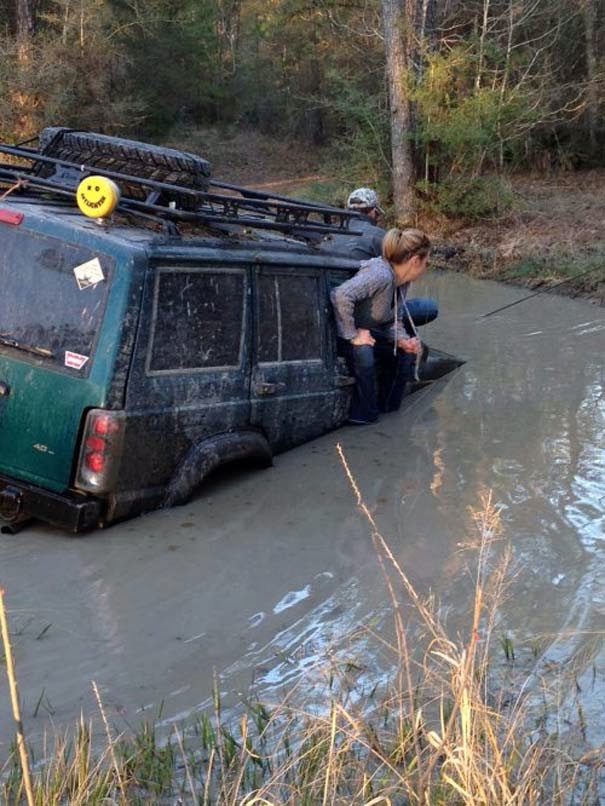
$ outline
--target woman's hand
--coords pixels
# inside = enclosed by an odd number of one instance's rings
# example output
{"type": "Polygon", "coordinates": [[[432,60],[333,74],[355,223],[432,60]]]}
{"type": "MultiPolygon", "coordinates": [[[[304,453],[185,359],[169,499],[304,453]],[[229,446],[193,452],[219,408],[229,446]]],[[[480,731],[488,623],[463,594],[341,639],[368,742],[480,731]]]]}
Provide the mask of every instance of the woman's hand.
{"type": "Polygon", "coordinates": [[[422,348],[422,344],[421,340],[416,337],[412,338],[402,338],[398,339],[397,344],[398,348],[408,353],[417,354],[421,352],[422,348]]]}
{"type": "Polygon", "coordinates": [[[375,346],[375,340],[372,336],[369,329],[358,329],[356,337],[350,340],[350,343],[354,346],[375,346]]]}

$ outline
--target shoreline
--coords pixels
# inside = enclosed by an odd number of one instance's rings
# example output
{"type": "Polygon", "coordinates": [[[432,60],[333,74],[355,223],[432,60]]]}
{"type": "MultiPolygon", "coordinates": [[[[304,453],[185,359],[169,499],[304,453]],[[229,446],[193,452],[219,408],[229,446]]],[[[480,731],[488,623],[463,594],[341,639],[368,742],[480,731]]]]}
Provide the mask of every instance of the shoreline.
{"type": "Polygon", "coordinates": [[[585,256],[574,265],[561,261],[565,269],[557,271],[552,265],[529,255],[512,262],[502,264],[497,262],[497,255],[454,246],[450,243],[438,243],[432,263],[434,268],[441,270],[467,274],[476,279],[485,279],[497,281],[536,293],[555,294],[566,297],[583,299],[599,307],[605,307],[605,243],[602,255],[585,256]]]}

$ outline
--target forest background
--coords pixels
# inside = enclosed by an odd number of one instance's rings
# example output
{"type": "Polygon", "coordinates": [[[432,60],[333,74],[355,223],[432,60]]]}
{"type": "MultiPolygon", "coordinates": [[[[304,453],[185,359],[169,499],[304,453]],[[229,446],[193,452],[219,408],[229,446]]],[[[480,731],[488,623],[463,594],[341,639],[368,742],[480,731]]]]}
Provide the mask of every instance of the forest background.
{"type": "Polygon", "coordinates": [[[208,146],[230,139],[234,150],[254,141],[249,132],[271,139],[287,163],[304,154],[306,162],[338,179],[321,190],[330,202],[343,203],[348,189],[365,183],[378,188],[390,206],[391,220],[406,223],[428,215],[435,221],[491,222],[509,222],[487,252],[505,260],[523,256],[522,274],[533,275],[532,255],[518,246],[519,236],[537,216],[553,218],[544,201],[553,198],[553,188],[571,204],[560,207],[559,235],[573,252],[577,247],[577,229],[592,222],[580,243],[583,249],[605,242],[605,200],[603,190],[605,86],[605,0],[178,0],[6,0],[0,10],[0,139],[10,142],[26,141],[47,124],[60,125],[187,147],[216,161],[208,146]],[[589,193],[589,199],[576,197],[579,188],[589,193]],[[578,221],[578,206],[590,211],[578,221]],[[510,215],[518,216],[511,231],[510,215]]]}

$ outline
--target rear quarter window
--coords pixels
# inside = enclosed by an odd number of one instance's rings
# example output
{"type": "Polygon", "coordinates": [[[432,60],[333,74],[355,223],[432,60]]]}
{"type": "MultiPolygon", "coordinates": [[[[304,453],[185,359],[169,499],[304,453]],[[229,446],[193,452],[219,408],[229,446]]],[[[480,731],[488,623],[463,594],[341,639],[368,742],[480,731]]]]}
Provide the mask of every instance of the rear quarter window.
{"type": "Polygon", "coordinates": [[[113,259],[77,245],[66,244],[58,239],[22,231],[1,228],[0,237],[0,351],[31,357],[75,375],[84,376],[89,373],[104,312],[113,270],[113,259]]]}

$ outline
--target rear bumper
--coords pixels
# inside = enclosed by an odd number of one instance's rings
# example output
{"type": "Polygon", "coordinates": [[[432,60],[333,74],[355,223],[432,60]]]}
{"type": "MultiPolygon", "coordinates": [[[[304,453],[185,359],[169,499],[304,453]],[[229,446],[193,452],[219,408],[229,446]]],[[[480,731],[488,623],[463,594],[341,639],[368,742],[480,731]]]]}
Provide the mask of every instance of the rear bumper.
{"type": "Polygon", "coordinates": [[[102,505],[101,500],[78,495],[69,491],[61,494],[55,493],[19,480],[6,477],[0,474],[0,523],[9,525],[18,523],[29,518],[39,519],[50,524],[75,533],[88,530],[97,526],[100,520],[102,505]]]}

